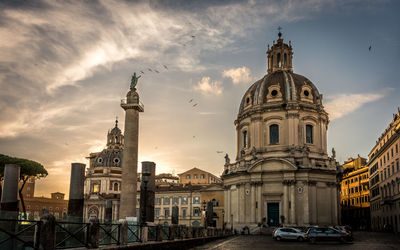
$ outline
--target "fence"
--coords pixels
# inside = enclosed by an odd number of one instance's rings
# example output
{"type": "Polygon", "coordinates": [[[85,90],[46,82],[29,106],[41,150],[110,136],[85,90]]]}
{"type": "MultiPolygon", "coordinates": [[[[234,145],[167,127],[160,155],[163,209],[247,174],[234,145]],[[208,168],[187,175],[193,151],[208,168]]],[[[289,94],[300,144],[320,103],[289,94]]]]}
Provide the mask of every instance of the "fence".
{"type": "Polygon", "coordinates": [[[0,218],[0,249],[24,249],[28,247],[32,249],[38,249],[44,245],[51,246],[47,249],[64,249],[80,247],[95,248],[101,245],[121,245],[134,242],[161,241],[169,240],[198,238],[229,235],[233,233],[229,230],[225,230],[213,228],[191,227],[180,225],[156,225],[142,226],[125,222],[121,224],[109,223],[99,223],[98,221],[86,222],[78,222],[56,221],[52,215],[47,215],[46,219],[42,217],[40,221],[21,220],[0,218]]]}

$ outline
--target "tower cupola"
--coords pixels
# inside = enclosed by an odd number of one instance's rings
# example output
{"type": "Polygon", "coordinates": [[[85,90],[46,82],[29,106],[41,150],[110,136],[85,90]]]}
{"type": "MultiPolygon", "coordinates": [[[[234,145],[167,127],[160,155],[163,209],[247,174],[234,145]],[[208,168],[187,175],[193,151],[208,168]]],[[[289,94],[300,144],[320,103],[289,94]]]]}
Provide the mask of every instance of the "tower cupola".
{"type": "Polygon", "coordinates": [[[124,139],[121,131],[118,127],[118,119],[116,119],[115,123],[115,127],[108,132],[107,139],[107,148],[114,148],[112,149],[119,148],[123,149],[123,143],[124,145],[123,139],[124,139]]]}
{"type": "Polygon", "coordinates": [[[274,40],[272,47],[270,48],[268,44],[268,48],[267,52],[268,60],[268,68],[267,72],[272,73],[276,71],[286,71],[293,72],[292,65],[293,52],[292,49],[291,43],[289,40],[289,45],[283,42],[282,33],[280,32],[281,28],[279,27],[278,39],[276,44],[274,40]]]}

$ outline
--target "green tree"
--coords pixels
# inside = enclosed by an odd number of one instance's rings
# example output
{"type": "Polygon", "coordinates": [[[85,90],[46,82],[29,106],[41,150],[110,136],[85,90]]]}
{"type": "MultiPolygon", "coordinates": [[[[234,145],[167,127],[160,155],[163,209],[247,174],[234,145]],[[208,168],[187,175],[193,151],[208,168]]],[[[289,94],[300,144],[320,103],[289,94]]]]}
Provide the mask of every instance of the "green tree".
{"type": "MultiPolygon", "coordinates": [[[[15,164],[20,166],[20,180],[22,183],[18,192],[20,198],[24,216],[24,218],[27,218],[26,214],[26,210],[23,197],[22,191],[26,183],[29,178],[34,177],[35,179],[39,179],[47,176],[48,174],[47,170],[39,163],[31,160],[20,158],[13,157],[1,154],[0,155],[0,181],[4,180],[4,169],[6,164],[15,164]]],[[[1,200],[2,189],[0,184],[0,198],[1,200]]]]}

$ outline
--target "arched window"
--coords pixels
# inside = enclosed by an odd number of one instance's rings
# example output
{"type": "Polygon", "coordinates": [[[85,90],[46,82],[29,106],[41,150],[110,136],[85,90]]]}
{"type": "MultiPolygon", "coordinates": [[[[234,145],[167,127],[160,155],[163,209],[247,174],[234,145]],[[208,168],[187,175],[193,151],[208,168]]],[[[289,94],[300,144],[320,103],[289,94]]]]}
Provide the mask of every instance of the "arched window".
{"type": "Polygon", "coordinates": [[[284,66],[287,66],[287,55],[285,52],[284,57],[284,66]]]}
{"type": "Polygon", "coordinates": [[[277,55],[277,66],[280,67],[281,67],[281,55],[279,52],[277,55]]]}
{"type": "Polygon", "coordinates": [[[270,143],[271,144],[278,144],[279,142],[279,126],[276,124],[274,124],[269,126],[270,143]]]}
{"type": "Polygon", "coordinates": [[[313,126],[311,125],[306,125],[306,143],[314,144],[313,143],[313,126]]]}
{"type": "Polygon", "coordinates": [[[247,130],[244,130],[243,133],[243,147],[246,148],[247,148],[248,144],[247,146],[247,139],[248,141],[247,134],[247,130]]]}
{"type": "Polygon", "coordinates": [[[118,183],[114,183],[114,191],[118,191],[118,183]]]}
{"type": "Polygon", "coordinates": [[[273,67],[274,57],[272,54],[271,59],[271,63],[270,67],[272,70],[273,67]]]}

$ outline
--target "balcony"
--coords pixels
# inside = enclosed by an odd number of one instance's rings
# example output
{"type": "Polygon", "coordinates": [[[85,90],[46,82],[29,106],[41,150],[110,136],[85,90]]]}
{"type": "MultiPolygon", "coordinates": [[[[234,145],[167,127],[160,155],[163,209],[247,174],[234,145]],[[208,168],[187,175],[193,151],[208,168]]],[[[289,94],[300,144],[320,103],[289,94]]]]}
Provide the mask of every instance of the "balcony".
{"type": "Polygon", "coordinates": [[[125,109],[128,108],[135,108],[135,107],[141,112],[145,111],[144,110],[144,104],[139,100],[137,100],[137,103],[127,103],[127,99],[125,98],[123,99],[121,99],[121,104],[120,102],[121,107],[125,109]]]}

